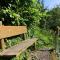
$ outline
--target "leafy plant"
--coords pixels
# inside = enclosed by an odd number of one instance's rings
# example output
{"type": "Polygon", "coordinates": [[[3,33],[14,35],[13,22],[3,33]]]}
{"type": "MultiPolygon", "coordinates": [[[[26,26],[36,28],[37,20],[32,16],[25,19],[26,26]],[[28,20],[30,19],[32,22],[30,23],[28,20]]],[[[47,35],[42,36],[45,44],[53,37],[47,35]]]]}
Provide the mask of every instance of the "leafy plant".
{"type": "Polygon", "coordinates": [[[6,41],[7,48],[15,45],[20,43],[22,40],[20,37],[13,37],[15,38],[10,38],[7,40],[6,41]]]}
{"type": "MultiPolygon", "coordinates": [[[[30,54],[28,50],[27,50],[21,54],[20,55],[19,57],[18,55],[19,60],[28,60],[29,56],[29,54],[30,54]]],[[[10,60],[18,60],[16,59],[18,58],[14,57],[10,60]]]]}

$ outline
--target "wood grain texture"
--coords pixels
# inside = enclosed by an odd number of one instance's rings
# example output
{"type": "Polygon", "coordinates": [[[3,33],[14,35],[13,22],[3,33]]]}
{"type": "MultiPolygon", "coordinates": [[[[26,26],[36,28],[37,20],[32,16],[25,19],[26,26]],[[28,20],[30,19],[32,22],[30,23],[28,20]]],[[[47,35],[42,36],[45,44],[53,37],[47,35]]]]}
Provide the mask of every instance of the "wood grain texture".
{"type": "Polygon", "coordinates": [[[0,26],[0,39],[9,37],[14,36],[21,34],[27,33],[27,29],[26,26],[0,26]]]}
{"type": "Polygon", "coordinates": [[[23,40],[20,44],[13,46],[12,47],[7,49],[0,53],[0,56],[17,56],[27,49],[29,47],[35,43],[37,39],[38,38],[31,38],[33,39],[28,39],[24,41],[23,40]]]}

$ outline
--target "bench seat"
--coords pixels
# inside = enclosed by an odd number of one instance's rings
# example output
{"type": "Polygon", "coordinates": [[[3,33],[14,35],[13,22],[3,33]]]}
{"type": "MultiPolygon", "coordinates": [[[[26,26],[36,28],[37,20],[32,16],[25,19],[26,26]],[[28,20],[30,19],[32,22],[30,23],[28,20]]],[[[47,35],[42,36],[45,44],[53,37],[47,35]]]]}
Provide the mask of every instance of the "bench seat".
{"type": "Polygon", "coordinates": [[[21,42],[21,43],[11,47],[5,50],[0,53],[0,56],[17,56],[17,55],[22,53],[23,52],[29,47],[36,42],[37,38],[31,38],[33,39],[28,39],[24,41],[21,42]]]}

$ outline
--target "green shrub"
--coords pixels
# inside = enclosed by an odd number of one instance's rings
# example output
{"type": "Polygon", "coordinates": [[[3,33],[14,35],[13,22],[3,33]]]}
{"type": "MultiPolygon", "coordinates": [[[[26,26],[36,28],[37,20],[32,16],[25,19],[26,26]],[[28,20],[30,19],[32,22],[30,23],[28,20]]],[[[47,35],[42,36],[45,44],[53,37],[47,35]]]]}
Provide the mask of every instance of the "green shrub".
{"type": "MultiPolygon", "coordinates": [[[[30,54],[28,50],[27,50],[21,54],[20,55],[18,58],[19,58],[19,60],[28,60],[29,56],[29,54],[30,54]]],[[[10,59],[13,60],[18,60],[15,56],[14,58],[10,59]]]]}
{"type": "Polygon", "coordinates": [[[22,40],[22,38],[18,37],[14,37],[12,38],[8,38],[8,40],[6,40],[6,42],[7,48],[20,43],[22,40]]]}
{"type": "Polygon", "coordinates": [[[32,37],[30,36],[35,37],[39,38],[38,39],[36,47],[39,49],[40,48],[50,48],[54,47],[54,37],[53,33],[50,33],[50,31],[45,29],[40,29],[39,27],[35,26],[33,27],[29,30],[30,34],[29,36],[32,37]]]}

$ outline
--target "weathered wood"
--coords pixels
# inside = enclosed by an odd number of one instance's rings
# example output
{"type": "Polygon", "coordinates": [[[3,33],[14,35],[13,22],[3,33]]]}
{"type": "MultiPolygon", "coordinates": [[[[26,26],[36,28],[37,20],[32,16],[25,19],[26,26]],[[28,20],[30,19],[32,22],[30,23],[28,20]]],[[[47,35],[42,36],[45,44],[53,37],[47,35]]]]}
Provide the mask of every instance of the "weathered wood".
{"type": "Polygon", "coordinates": [[[0,42],[0,48],[2,48],[4,50],[6,46],[5,45],[4,39],[1,39],[0,42]]]}
{"type": "Polygon", "coordinates": [[[18,60],[19,59],[19,55],[23,52],[29,47],[35,43],[37,39],[36,38],[28,39],[27,40],[21,42],[21,43],[11,47],[7,49],[5,49],[5,43],[4,43],[4,39],[7,40],[8,37],[16,36],[16,35],[21,35],[21,34],[23,35],[22,37],[24,37],[24,39],[26,39],[26,36],[25,33],[27,33],[27,29],[26,26],[0,26],[0,45],[2,49],[5,51],[3,51],[0,53],[0,56],[2,56],[3,57],[4,56],[4,57],[7,57],[10,56],[11,58],[12,56],[16,56],[18,60]],[[5,49],[5,50],[4,50],[5,49]]]}
{"type": "Polygon", "coordinates": [[[35,38],[31,38],[33,39],[30,39],[23,41],[19,44],[11,47],[12,48],[9,48],[4,51],[0,53],[0,56],[18,56],[19,55],[29,47],[36,42],[37,39],[35,38]]]}
{"type": "Polygon", "coordinates": [[[27,33],[27,29],[26,26],[0,26],[0,39],[9,37],[14,36],[21,34],[27,33]]]}

